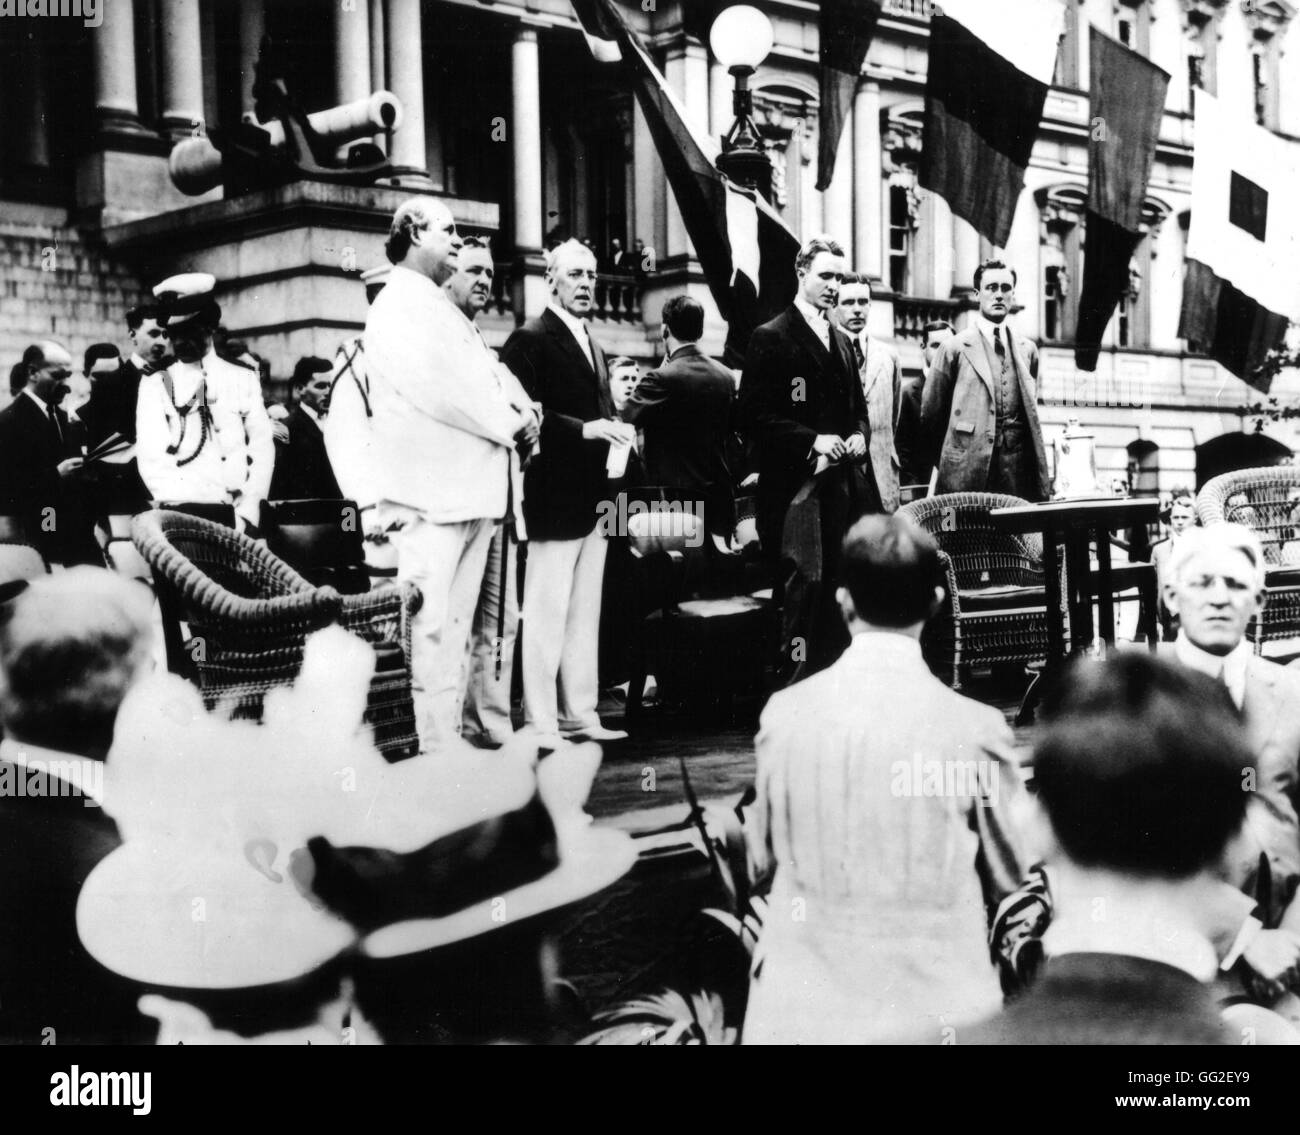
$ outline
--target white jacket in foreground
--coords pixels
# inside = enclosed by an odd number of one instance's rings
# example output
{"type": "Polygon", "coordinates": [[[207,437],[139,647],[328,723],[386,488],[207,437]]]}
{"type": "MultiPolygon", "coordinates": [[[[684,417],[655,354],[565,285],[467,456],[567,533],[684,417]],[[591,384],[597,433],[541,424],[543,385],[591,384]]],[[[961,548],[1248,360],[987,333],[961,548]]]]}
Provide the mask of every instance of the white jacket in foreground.
{"type": "Polygon", "coordinates": [[[471,324],[431,279],[398,265],[371,307],[364,334],[365,358],[373,416],[370,420],[370,474],[356,492],[356,499],[404,506],[417,510],[435,524],[505,516],[510,459],[520,415],[501,386],[497,360],[471,324]]]}

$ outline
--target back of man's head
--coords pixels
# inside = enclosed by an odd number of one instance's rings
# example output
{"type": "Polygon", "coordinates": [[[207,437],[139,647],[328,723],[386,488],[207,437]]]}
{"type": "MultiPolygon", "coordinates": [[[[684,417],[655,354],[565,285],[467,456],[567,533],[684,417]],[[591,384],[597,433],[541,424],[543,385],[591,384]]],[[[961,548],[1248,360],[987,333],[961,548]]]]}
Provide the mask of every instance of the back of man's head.
{"type": "Polygon", "coordinates": [[[841,561],[841,582],[848,591],[859,619],[873,626],[900,629],[922,623],[930,616],[935,599],[935,589],[943,586],[944,576],[937,546],[931,537],[908,519],[895,515],[874,514],[864,517],[854,524],[845,537],[841,561]]]}
{"type": "Polygon", "coordinates": [[[1034,786],[1062,853],[1078,867],[1146,877],[1185,879],[1215,863],[1243,820],[1255,760],[1225,686],[1194,670],[1165,663],[1144,652],[1127,652],[1100,663],[1084,661],[1067,674],[1033,757],[1034,786]]]}
{"type": "Polygon", "coordinates": [[[18,740],[68,752],[101,757],[111,742],[113,723],[123,697],[150,656],[150,597],[145,587],[100,568],[77,567],[37,581],[0,610],[0,720],[7,734],[18,740]]]}
{"type": "Polygon", "coordinates": [[[704,310],[702,305],[691,296],[683,294],[674,296],[666,301],[662,310],[662,322],[672,337],[681,343],[694,343],[702,337],[704,328],[704,310]]]}

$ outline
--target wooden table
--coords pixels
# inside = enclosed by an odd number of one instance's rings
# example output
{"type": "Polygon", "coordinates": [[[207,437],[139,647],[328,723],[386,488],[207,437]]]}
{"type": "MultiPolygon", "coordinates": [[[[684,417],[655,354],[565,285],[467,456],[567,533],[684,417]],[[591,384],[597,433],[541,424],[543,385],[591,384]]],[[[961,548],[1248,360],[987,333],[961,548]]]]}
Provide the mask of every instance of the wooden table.
{"type": "Polygon", "coordinates": [[[1067,587],[1065,606],[1070,627],[1071,652],[1077,654],[1089,650],[1095,638],[1091,597],[1097,596],[1102,636],[1107,645],[1114,646],[1114,601],[1109,531],[1155,521],[1159,512],[1159,499],[1102,497],[1055,501],[990,510],[990,518],[996,529],[1013,534],[1040,533],[1043,539],[1048,635],[1048,659],[1043,673],[1031,684],[1017,718],[1017,725],[1031,721],[1041,690],[1064,666],[1066,658],[1058,552],[1058,545],[1064,546],[1067,587]],[[1089,549],[1096,543],[1095,578],[1089,549]]]}

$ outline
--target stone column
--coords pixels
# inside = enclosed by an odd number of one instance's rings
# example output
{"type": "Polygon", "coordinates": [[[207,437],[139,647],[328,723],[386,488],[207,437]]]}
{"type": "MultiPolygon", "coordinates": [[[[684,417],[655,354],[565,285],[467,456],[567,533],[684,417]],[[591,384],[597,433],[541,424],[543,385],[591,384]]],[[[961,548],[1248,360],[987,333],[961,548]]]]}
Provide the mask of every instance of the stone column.
{"type": "Polygon", "coordinates": [[[117,0],[112,4],[103,4],[103,23],[90,37],[94,54],[96,115],[101,131],[108,133],[142,133],[143,129],[139,120],[136,77],[133,0],[117,0]]]}
{"type": "Polygon", "coordinates": [[[953,298],[974,296],[974,273],[980,262],[980,238],[978,232],[965,220],[954,215],[952,219],[954,259],[952,293],[953,298]]]}
{"type": "MultiPolygon", "coordinates": [[[[669,49],[666,60],[665,79],[682,101],[688,124],[701,134],[705,133],[709,112],[709,68],[707,52],[701,43],[685,36],[679,44],[669,49]]],[[[670,189],[668,194],[667,211],[666,256],[696,256],[679,210],[670,189]]]]}
{"type": "Polygon", "coordinates": [[[831,183],[823,193],[823,210],[825,230],[844,247],[848,264],[856,268],[854,221],[854,172],[853,168],[854,116],[851,110],[845,121],[838,145],[836,163],[831,183]]]}
{"type": "Polygon", "coordinates": [[[199,0],[168,0],[161,7],[162,33],[162,128],[164,133],[176,140],[207,132],[203,112],[203,71],[199,0]]]}
{"type": "Polygon", "coordinates": [[[883,233],[881,228],[883,172],[880,127],[880,88],[877,82],[870,80],[860,83],[856,93],[852,121],[855,198],[855,248],[858,270],[866,272],[874,283],[883,279],[883,233]]]}
{"type": "Polygon", "coordinates": [[[547,304],[548,292],[544,278],[543,241],[543,175],[539,47],[537,27],[521,24],[516,32],[512,47],[512,120],[509,125],[514,174],[514,222],[516,253],[516,279],[521,289],[516,295],[516,312],[527,317],[540,313],[547,304]]]}
{"type": "Polygon", "coordinates": [[[254,106],[252,91],[255,75],[255,67],[259,54],[261,41],[265,31],[265,17],[263,0],[241,0],[239,12],[239,50],[241,77],[241,114],[252,114],[254,106]]]}
{"type": "Polygon", "coordinates": [[[367,97],[372,93],[369,0],[355,0],[355,4],[346,8],[338,2],[334,6],[334,54],[337,102],[343,104],[367,97]]]}
{"type": "Polygon", "coordinates": [[[384,0],[386,6],[385,35],[389,88],[403,104],[403,123],[393,134],[391,156],[397,181],[404,185],[422,188],[431,187],[426,167],[427,157],[426,147],[421,9],[420,0],[384,0]]]}

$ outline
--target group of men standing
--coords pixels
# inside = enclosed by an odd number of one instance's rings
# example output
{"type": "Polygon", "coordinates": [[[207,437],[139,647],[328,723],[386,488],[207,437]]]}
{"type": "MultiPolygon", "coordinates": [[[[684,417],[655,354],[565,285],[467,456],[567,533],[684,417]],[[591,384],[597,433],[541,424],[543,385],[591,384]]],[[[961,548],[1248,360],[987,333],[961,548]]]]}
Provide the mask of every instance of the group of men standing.
{"type": "Polygon", "coordinates": [[[988,491],[1038,500],[1048,497],[1047,466],[1037,412],[1037,352],[1033,344],[1007,325],[1015,302],[1016,273],[999,261],[987,261],[974,274],[979,310],[973,326],[957,334],[945,322],[926,326],[926,371],[922,385],[904,390],[897,353],[866,331],[872,289],[866,277],[849,271],[841,245],[822,235],[805,243],[796,259],[797,293],[791,306],[753,333],[744,367],[739,403],[740,427],[755,450],[759,477],[757,521],[760,540],[769,556],[797,565],[794,588],[787,588],[785,642],[792,655],[785,670],[790,678],[821,668],[838,656],[846,639],[829,583],[837,577],[841,542],[852,521],[864,513],[896,511],[902,482],[931,478],[933,492],[988,491]]]}

